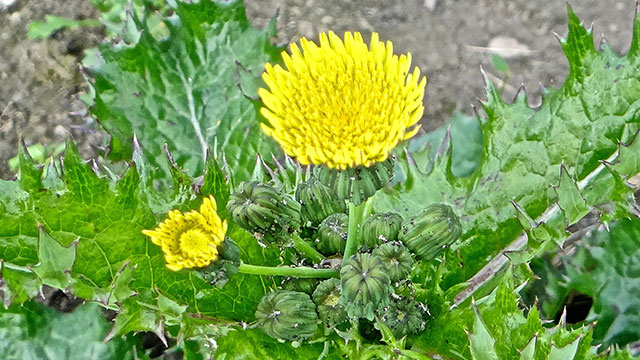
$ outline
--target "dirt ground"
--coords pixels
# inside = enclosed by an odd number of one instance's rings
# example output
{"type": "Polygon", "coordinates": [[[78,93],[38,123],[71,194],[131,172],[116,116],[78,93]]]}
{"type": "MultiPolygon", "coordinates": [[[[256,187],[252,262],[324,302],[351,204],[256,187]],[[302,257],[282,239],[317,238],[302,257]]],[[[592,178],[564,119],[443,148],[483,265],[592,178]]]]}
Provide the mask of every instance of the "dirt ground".
{"type": "MultiPolygon", "coordinates": [[[[422,121],[425,129],[434,129],[448,119],[455,110],[471,113],[471,105],[484,96],[480,65],[499,83],[501,76],[491,65],[491,52],[498,52],[506,59],[512,75],[505,86],[505,99],[511,99],[520,85],[525,84],[531,105],[540,104],[540,86],[560,86],[569,68],[553,32],[566,36],[567,11],[564,0],[480,0],[476,1],[436,0],[364,0],[360,1],[318,0],[246,0],[247,13],[257,26],[264,26],[278,9],[279,42],[284,43],[304,37],[316,38],[318,32],[332,30],[338,33],[348,30],[362,31],[367,39],[372,31],[379,32],[381,39],[392,41],[397,53],[412,52],[414,62],[428,78],[425,115],[422,121]]],[[[0,178],[12,178],[7,161],[16,154],[18,136],[22,134],[28,146],[35,143],[54,144],[64,140],[69,132],[75,138],[83,155],[88,157],[97,155],[96,150],[103,144],[104,136],[92,119],[82,115],[84,107],[76,96],[86,89],[79,68],[83,50],[96,44],[104,36],[100,30],[64,30],[45,40],[27,40],[27,29],[30,21],[43,19],[47,13],[78,19],[98,17],[88,0],[18,0],[7,8],[3,8],[10,0],[1,0],[0,5],[0,178]]],[[[630,45],[634,1],[594,0],[572,0],[572,7],[586,24],[593,23],[596,42],[600,41],[602,32],[616,52],[625,53],[630,45]]]]}

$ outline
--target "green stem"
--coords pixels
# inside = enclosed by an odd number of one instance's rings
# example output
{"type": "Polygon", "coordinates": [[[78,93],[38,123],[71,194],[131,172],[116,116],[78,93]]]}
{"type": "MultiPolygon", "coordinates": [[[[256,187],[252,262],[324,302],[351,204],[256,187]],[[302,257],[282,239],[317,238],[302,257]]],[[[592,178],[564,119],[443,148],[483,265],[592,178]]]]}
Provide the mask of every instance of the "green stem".
{"type": "Polygon", "coordinates": [[[317,269],[309,267],[297,267],[279,266],[275,267],[265,266],[260,266],[245,264],[241,264],[238,269],[240,273],[255,275],[278,276],[305,278],[326,278],[339,277],[339,269],[317,269]]]}
{"type": "Polygon", "coordinates": [[[292,235],[293,244],[294,248],[304,255],[310,259],[315,263],[320,263],[326,258],[314,248],[302,239],[300,237],[297,233],[292,235]]]}
{"type": "Polygon", "coordinates": [[[357,249],[360,244],[359,233],[360,235],[360,230],[358,226],[361,223],[364,211],[367,205],[367,202],[362,203],[357,206],[350,201],[348,204],[348,225],[347,240],[343,258],[343,263],[353,255],[357,252],[357,249]]]}

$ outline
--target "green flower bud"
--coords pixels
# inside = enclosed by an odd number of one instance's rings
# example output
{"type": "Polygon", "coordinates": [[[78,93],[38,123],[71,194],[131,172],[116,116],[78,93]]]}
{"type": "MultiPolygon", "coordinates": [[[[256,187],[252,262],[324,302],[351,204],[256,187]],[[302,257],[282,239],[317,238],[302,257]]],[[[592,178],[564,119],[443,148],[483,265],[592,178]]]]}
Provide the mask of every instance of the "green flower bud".
{"type": "Polygon", "coordinates": [[[331,214],[346,212],[346,205],[343,199],[340,199],[333,190],[312,177],[308,181],[298,184],[295,194],[295,200],[301,204],[301,216],[304,223],[309,222],[313,225],[317,225],[331,214]]]}
{"type": "Polygon", "coordinates": [[[443,204],[431,204],[420,213],[404,221],[399,238],[402,242],[408,248],[420,259],[431,260],[460,237],[462,229],[458,218],[450,206],[443,204]]]}
{"type": "Polygon", "coordinates": [[[347,320],[347,314],[343,306],[339,303],[340,295],[340,279],[332,278],[321,282],[313,293],[313,301],[316,303],[319,316],[322,321],[329,327],[334,327],[341,324],[347,320]]]}
{"type": "Polygon", "coordinates": [[[391,212],[387,213],[370,215],[364,222],[362,231],[364,244],[370,248],[372,248],[384,242],[393,241],[397,241],[403,219],[399,214],[391,212]]]}
{"type": "Polygon", "coordinates": [[[276,189],[269,185],[258,182],[253,181],[249,182],[242,182],[238,187],[235,192],[230,195],[227,209],[235,222],[243,228],[252,232],[279,234],[283,231],[290,232],[297,230],[300,226],[300,204],[288,196],[279,193],[276,189]]]}
{"type": "Polygon", "coordinates": [[[348,225],[348,216],[342,213],[339,213],[328,216],[319,226],[318,231],[318,240],[317,247],[320,252],[325,255],[328,256],[338,253],[343,253],[346,245],[348,225]]]}
{"type": "Polygon", "coordinates": [[[390,243],[382,244],[373,251],[373,255],[381,259],[386,268],[392,283],[398,281],[405,279],[411,273],[412,267],[414,262],[408,249],[398,242],[399,243],[390,243]]]}
{"type": "Polygon", "coordinates": [[[287,278],[282,284],[282,288],[286,290],[296,291],[303,292],[309,295],[313,293],[316,288],[318,284],[318,280],[311,278],[287,278]]]}
{"type": "Polygon", "coordinates": [[[412,299],[408,298],[404,298],[399,300],[395,300],[387,307],[378,311],[379,319],[388,327],[389,327],[393,334],[398,339],[411,334],[416,334],[424,328],[424,323],[423,318],[424,312],[419,303],[412,299]]]}
{"type": "Polygon", "coordinates": [[[350,200],[356,205],[360,204],[373,195],[380,189],[389,184],[393,176],[394,162],[391,157],[383,162],[377,162],[368,168],[362,165],[346,169],[342,171],[324,166],[318,166],[314,168],[314,175],[324,184],[334,190],[341,199],[350,200]]]}
{"type": "Polygon", "coordinates": [[[307,294],[299,292],[284,290],[279,290],[265,295],[259,304],[255,313],[257,325],[267,334],[275,339],[292,340],[311,337],[317,329],[317,314],[315,310],[316,306],[307,294]]]}
{"type": "Polygon", "coordinates": [[[347,260],[343,265],[340,273],[341,279],[341,292],[340,303],[344,306],[347,313],[351,317],[362,317],[372,321],[376,310],[389,304],[389,297],[392,290],[389,275],[385,266],[379,258],[371,254],[365,253],[358,253],[347,260]]]}

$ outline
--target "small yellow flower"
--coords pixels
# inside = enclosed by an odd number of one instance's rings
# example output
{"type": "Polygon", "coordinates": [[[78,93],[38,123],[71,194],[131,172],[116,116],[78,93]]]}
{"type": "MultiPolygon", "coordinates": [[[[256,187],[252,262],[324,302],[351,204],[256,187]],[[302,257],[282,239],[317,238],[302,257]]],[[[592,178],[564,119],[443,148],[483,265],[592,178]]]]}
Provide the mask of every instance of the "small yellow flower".
{"type": "Polygon", "coordinates": [[[218,258],[218,247],[223,243],[227,228],[227,221],[222,221],[216,212],[217,208],[215,200],[212,196],[204,199],[199,211],[194,210],[184,213],[177,210],[169,210],[168,217],[153,230],[143,230],[144,234],[150,237],[152,242],[162,248],[167,266],[170,270],[177,271],[183,268],[205,267],[218,258]]]}
{"type": "Polygon", "coordinates": [[[277,141],[288,155],[295,157],[302,164],[321,164],[341,170],[360,165],[369,166],[387,159],[391,150],[400,142],[415,135],[419,129],[416,125],[424,111],[423,100],[426,78],[420,76],[420,71],[416,66],[410,74],[411,55],[394,55],[391,42],[384,43],[379,40],[377,32],[372,34],[369,46],[364,42],[360,33],[346,32],[343,40],[332,32],[319,34],[320,46],[304,38],[300,40],[301,50],[295,43],[291,44],[290,55],[286,52],[282,53],[286,68],[276,65],[267,64],[263,78],[269,89],[258,89],[264,105],[261,112],[270,124],[262,124],[262,130],[277,141]]]}

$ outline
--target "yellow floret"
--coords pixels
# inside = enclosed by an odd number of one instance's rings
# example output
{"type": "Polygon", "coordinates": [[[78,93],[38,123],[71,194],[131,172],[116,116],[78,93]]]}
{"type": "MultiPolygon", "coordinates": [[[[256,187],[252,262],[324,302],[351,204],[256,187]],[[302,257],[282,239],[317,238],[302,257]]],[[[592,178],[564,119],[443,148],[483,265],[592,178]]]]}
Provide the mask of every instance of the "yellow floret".
{"type": "Polygon", "coordinates": [[[343,40],[332,32],[319,34],[320,46],[302,37],[299,48],[295,43],[290,46],[290,53],[282,52],[285,67],[267,64],[263,78],[268,88],[258,89],[263,105],[261,112],[269,123],[261,126],[262,130],[278,142],[285,153],[296,158],[302,164],[321,164],[341,170],[360,165],[369,166],[387,159],[391,150],[400,142],[413,136],[420,128],[416,125],[424,111],[423,100],[426,78],[420,76],[420,71],[417,67],[410,73],[411,54],[394,55],[392,43],[379,41],[377,32],[372,34],[369,46],[364,42],[360,33],[346,32],[343,40]]]}
{"type": "Polygon", "coordinates": [[[218,247],[223,243],[227,228],[227,222],[218,217],[216,202],[212,196],[204,199],[199,211],[194,210],[184,213],[177,210],[169,210],[168,217],[153,230],[143,230],[144,234],[150,237],[151,241],[162,248],[167,266],[171,270],[176,271],[186,268],[192,268],[205,267],[218,258],[218,247]]]}

